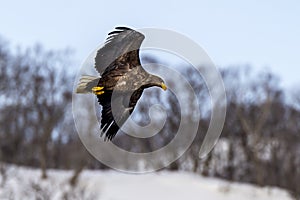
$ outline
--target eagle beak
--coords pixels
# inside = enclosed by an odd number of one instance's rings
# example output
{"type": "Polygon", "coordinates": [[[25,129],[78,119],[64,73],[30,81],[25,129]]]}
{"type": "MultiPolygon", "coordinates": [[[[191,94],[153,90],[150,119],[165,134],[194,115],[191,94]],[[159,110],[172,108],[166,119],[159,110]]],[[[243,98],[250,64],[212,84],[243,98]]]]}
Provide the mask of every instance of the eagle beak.
{"type": "Polygon", "coordinates": [[[161,87],[163,90],[167,90],[167,86],[163,83],[161,83],[161,87]]]}

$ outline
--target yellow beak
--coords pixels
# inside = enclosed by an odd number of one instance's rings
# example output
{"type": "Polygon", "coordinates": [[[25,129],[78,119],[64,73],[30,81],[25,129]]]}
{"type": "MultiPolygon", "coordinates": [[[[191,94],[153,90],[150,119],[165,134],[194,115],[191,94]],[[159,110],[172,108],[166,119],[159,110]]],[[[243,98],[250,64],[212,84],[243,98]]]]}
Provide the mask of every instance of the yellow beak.
{"type": "Polygon", "coordinates": [[[161,83],[161,87],[163,90],[167,90],[167,86],[163,83],[161,83]]]}

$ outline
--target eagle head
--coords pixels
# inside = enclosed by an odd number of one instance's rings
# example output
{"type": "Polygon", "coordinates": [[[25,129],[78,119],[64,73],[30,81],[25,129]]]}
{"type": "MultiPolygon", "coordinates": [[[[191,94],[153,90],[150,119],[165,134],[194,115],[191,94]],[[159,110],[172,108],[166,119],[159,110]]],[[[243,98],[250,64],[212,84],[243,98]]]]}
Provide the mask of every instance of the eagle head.
{"type": "Polygon", "coordinates": [[[162,88],[163,90],[167,90],[167,87],[165,83],[162,78],[159,77],[155,75],[151,75],[151,73],[147,79],[147,84],[145,84],[145,88],[156,86],[162,88]]]}

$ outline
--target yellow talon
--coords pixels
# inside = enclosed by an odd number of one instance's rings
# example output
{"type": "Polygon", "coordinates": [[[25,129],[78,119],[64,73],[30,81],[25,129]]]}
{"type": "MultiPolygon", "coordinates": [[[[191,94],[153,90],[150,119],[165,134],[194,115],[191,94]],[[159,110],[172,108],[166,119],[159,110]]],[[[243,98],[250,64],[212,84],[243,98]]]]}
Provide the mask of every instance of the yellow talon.
{"type": "Polygon", "coordinates": [[[92,92],[96,95],[100,95],[104,93],[105,92],[101,89],[104,89],[104,87],[101,87],[97,86],[92,88],[92,92]]]}
{"type": "Polygon", "coordinates": [[[104,87],[100,87],[96,86],[97,87],[93,87],[92,90],[93,92],[97,92],[102,90],[104,87]]]}
{"type": "Polygon", "coordinates": [[[100,95],[104,93],[104,91],[98,91],[93,93],[97,94],[95,95],[100,95]]]}

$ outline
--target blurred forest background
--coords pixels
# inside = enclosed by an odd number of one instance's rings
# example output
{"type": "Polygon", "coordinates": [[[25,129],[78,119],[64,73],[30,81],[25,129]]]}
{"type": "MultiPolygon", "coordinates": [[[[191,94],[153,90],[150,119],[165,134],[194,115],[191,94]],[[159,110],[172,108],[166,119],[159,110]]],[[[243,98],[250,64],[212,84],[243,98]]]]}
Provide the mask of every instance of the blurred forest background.
{"type": "MultiPolygon", "coordinates": [[[[193,143],[183,156],[165,169],[173,171],[177,170],[193,172],[204,176],[217,177],[231,181],[252,183],[261,186],[276,186],[286,189],[295,197],[300,197],[300,89],[295,87],[294,92],[288,92],[280,87],[280,80],[277,76],[266,70],[257,71],[248,66],[234,66],[220,69],[225,85],[227,97],[227,116],[221,137],[213,151],[203,160],[198,159],[199,148],[208,127],[211,115],[203,115],[200,120],[198,133],[193,143]]],[[[25,49],[12,49],[2,37],[0,44],[0,176],[5,177],[6,164],[11,164],[41,168],[41,178],[47,179],[47,169],[69,169],[75,171],[69,182],[74,185],[83,168],[105,170],[109,168],[92,157],[81,143],[75,129],[71,107],[73,86],[76,72],[71,70],[72,60],[72,54],[69,50],[61,51],[49,51],[38,45],[25,49]]],[[[161,133],[150,139],[136,139],[120,134],[114,142],[127,150],[138,152],[149,152],[172,140],[177,129],[180,117],[177,112],[179,104],[171,92],[165,98],[168,102],[167,110],[168,116],[165,126],[161,133]]],[[[163,101],[160,92],[156,90],[148,90],[134,112],[140,113],[142,122],[147,116],[143,114],[152,103],[163,101]]],[[[209,97],[204,81],[193,78],[193,71],[183,66],[182,73],[190,77],[190,82],[196,89],[197,94],[205,103],[209,97]]],[[[157,58],[144,58],[152,61],[157,58]]],[[[205,109],[205,105],[201,105],[201,109],[205,109]]],[[[130,163],[124,162],[125,167],[130,163]]],[[[179,150],[174,149],[174,153],[179,150]]]]}

